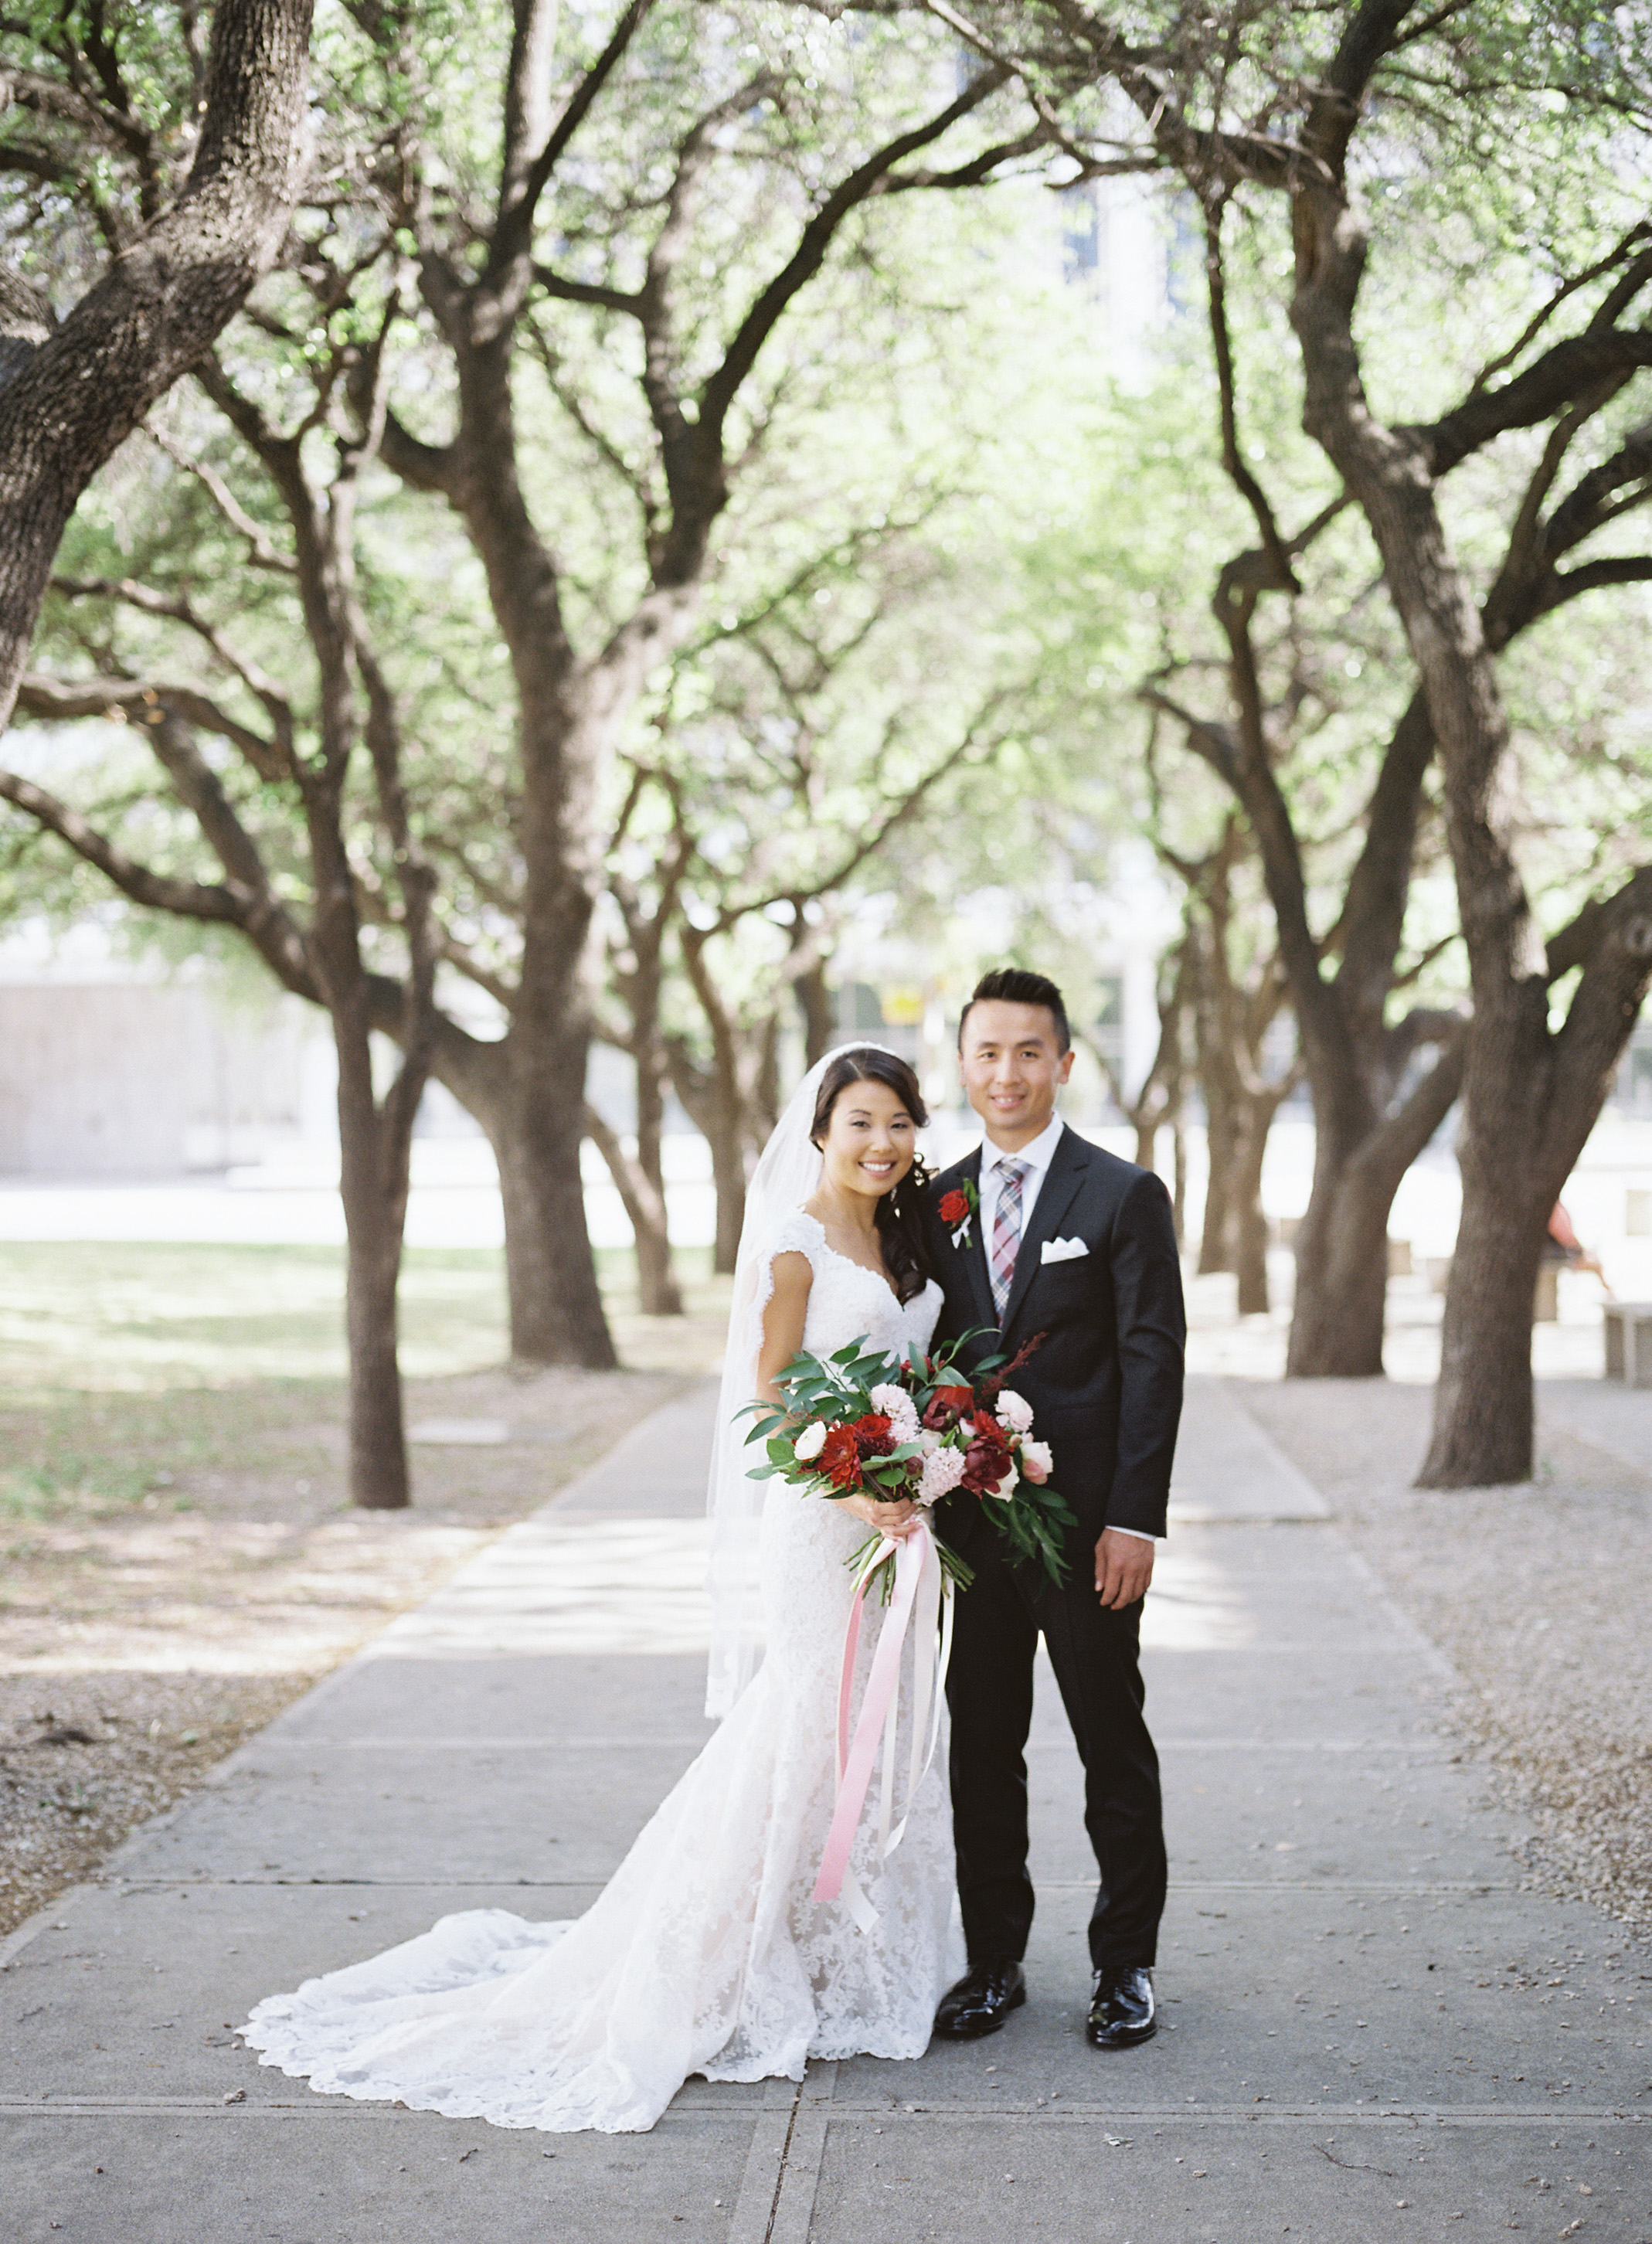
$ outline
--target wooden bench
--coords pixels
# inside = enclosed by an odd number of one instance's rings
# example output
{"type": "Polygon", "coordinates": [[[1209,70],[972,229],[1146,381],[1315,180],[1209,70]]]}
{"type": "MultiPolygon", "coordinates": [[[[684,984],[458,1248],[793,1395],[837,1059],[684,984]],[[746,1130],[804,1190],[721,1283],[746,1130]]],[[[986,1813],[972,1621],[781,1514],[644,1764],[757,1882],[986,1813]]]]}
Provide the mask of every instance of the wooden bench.
{"type": "Polygon", "coordinates": [[[1652,1388],[1652,1304],[1609,1302],[1604,1307],[1605,1350],[1605,1377],[1622,1381],[1632,1387],[1652,1388]]]}

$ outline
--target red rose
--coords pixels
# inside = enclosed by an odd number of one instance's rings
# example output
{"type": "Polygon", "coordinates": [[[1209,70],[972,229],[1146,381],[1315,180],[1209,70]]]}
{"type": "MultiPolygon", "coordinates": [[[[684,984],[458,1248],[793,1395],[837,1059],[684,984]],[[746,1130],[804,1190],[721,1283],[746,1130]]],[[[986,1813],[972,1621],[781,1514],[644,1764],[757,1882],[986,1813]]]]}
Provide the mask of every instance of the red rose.
{"type": "Polygon", "coordinates": [[[862,1459],[891,1455],[896,1445],[892,1434],[892,1422],[887,1415],[873,1412],[853,1422],[849,1430],[855,1435],[859,1453],[862,1459]]]}
{"type": "Polygon", "coordinates": [[[939,1202],[938,1212],[942,1222],[949,1226],[961,1223],[968,1217],[970,1212],[968,1198],[962,1190],[954,1188],[944,1194],[939,1202]]]}

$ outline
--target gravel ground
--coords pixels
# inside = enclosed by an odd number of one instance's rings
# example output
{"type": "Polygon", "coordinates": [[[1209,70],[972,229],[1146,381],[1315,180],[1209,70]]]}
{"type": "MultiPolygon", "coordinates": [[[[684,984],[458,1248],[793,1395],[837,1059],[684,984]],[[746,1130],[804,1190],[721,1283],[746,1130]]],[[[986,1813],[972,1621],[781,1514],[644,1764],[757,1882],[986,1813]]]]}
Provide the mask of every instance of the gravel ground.
{"type": "Polygon", "coordinates": [[[0,1676],[0,1934],[84,1877],[138,1826],[192,1789],[215,1764],[314,1681],[314,1675],[163,1675],[116,1671],[95,1674],[0,1676]]]}
{"type": "Polygon", "coordinates": [[[1547,1889],[1592,1902],[1646,1937],[1652,1935],[1652,1469],[1617,1439],[1625,1390],[1569,1381],[1549,1399],[1539,1382],[1539,1475],[1530,1484],[1472,1491],[1420,1491],[1408,1485],[1426,1448],[1433,1390],[1417,1383],[1336,1381],[1271,1383],[1234,1381],[1246,1405],[1332,1504],[1339,1520],[1399,1604],[1451,1660],[1460,1680],[1455,1718],[1487,1762],[1496,1790],[1521,1821],[1515,1851],[1547,1889]]]}

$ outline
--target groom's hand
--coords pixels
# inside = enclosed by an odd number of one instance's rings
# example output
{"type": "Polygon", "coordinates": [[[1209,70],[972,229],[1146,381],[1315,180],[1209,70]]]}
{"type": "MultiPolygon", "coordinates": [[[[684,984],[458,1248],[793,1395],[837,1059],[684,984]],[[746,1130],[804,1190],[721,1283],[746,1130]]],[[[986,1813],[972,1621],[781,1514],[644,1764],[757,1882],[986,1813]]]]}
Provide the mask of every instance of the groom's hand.
{"type": "Polygon", "coordinates": [[[1151,1582],[1156,1549],[1154,1542],[1123,1531],[1108,1529],[1102,1532],[1095,1551],[1095,1587],[1102,1607],[1116,1609],[1125,1608],[1143,1598],[1151,1582]]]}

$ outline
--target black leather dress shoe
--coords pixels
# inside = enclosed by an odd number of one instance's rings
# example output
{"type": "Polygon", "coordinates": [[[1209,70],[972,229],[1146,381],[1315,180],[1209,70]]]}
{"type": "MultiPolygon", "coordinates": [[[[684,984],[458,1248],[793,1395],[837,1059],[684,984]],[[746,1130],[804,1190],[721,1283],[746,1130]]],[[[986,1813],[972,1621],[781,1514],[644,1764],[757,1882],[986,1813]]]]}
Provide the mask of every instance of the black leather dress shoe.
{"type": "Polygon", "coordinates": [[[1090,2045],[1105,2049],[1128,2048],[1151,2038],[1157,2031],[1153,1986],[1147,1970],[1141,1967],[1110,1967],[1096,1971],[1086,2031],[1090,2045]]]}
{"type": "Polygon", "coordinates": [[[1023,2004],[1027,1997],[1024,1974],[1019,1961],[975,1964],[942,1997],[934,2022],[934,2031],[942,2037],[964,2039],[981,2038],[1000,2030],[1011,2011],[1023,2004]]]}

